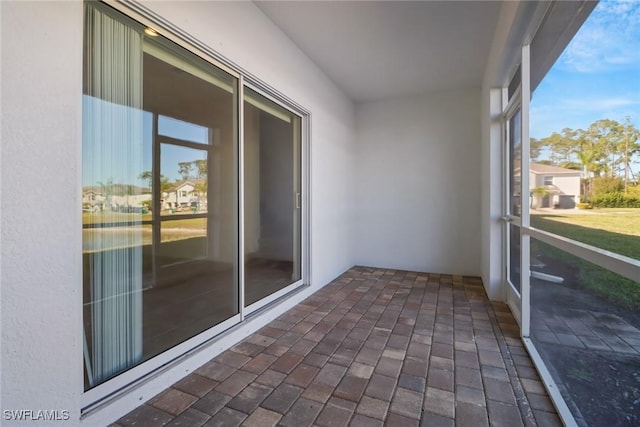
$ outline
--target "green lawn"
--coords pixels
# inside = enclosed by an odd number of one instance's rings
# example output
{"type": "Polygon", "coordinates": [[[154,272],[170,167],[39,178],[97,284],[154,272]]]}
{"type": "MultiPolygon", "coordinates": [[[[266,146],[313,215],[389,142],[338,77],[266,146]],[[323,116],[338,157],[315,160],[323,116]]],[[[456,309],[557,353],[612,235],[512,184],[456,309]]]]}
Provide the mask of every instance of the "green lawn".
{"type": "MultiPolygon", "coordinates": [[[[640,209],[595,209],[584,214],[553,212],[531,215],[531,225],[536,228],[636,259],[640,259],[640,209]]],[[[535,242],[544,247],[543,253],[573,267],[579,274],[580,283],[610,302],[631,309],[640,309],[640,285],[634,282],[552,247],[535,242]]]]}
{"type": "Polygon", "coordinates": [[[531,215],[531,226],[543,230],[633,258],[640,259],[640,209],[595,209],[583,214],[578,214],[557,212],[531,215]]]}
{"type": "MultiPolygon", "coordinates": [[[[86,225],[90,224],[115,223],[124,223],[131,222],[152,221],[152,214],[117,213],[110,213],[107,215],[83,212],[83,224],[86,225]]],[[[188,229],[202,229],[206,228],[206,218],[191,218],[187,219],[175,219],[162,221],[162,228],[165,229],[171,228],[188,229]]]]}

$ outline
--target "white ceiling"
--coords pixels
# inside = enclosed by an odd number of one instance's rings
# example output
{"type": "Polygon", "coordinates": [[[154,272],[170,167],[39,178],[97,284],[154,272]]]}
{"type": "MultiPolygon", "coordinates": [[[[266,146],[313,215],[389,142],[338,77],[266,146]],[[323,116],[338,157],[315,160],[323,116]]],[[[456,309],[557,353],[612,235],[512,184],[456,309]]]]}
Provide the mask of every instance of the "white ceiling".
{"type": "Polygon", "coordinates": [[[353,101],[358,102],[461,88],[479,88],[499,15],[500,1],[430,1],[408,2],[387,1],[381,2],[359,1],[304,1],[298,2],[276,1],[258,1],[257,6],[327,74],[353,101]]]}

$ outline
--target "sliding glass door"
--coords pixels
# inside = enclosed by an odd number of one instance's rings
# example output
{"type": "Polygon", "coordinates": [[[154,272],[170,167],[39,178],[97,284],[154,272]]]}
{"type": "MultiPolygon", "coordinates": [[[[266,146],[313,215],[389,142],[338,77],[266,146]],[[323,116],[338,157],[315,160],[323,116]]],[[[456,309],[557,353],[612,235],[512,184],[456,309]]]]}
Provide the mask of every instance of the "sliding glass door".
{"type": "Polygon", "coordinates": [[[144,27],[103,5],[90,3],[86,7],[86,34],[83,145],[83,216],[84,258],[85,388],[89,389],[215,326],[239,313],[238,249],[237,114],[238,79],[161,37],[145,34],[144,27]]]}
{"type": "Polygon", "coordinates": [[[508,100],[508,106],[505,110],[504,142],[504,152],[506,183],[506,199],[504,204],[505,236],[505,259],[507,288],[506,289],[506,299],[519,322],[521,317],[521,263],[522,259],[521,242],[521,234],[522,190],[521,131],[522,119],[519,95],[520,91],[516,91],[508,100]]]}
{"type": "Polygon", "coordinates": [[[303,213],[302,168],[302,115],[292,112],[285,104],[242,84],[243,77],[232,69],[202,57],[102,3],[88,2],[85,6],[85,40],[83,96],[83,294],[85,389],[89,404],[129,384],[242,321],[243,315],[262,307],[302,284],[303,213]]]}
{"type": "Polygon", "coordinates": [[[301,206],[300,145],[301,141],[300,118],[254,90],[246,87],[244,97],[244,281],[244,305],[249,306],[281,291],[301,280],[301,206]]]}

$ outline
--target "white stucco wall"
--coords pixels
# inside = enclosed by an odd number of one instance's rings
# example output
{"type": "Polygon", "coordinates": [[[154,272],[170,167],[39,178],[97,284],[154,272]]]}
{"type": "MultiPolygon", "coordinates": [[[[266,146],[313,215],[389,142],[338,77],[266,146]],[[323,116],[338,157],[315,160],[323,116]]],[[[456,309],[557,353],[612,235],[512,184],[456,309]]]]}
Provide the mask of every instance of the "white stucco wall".
{"type": "MultiPolygon", "coordinates": [[[[69,410],[77,417],[82,381],[82,338],[81,307],[82,303],[81,240],[81,101],[82,79],[82,3],[2,2],[1,44],[2,88],[2,156],[0,169],[2,177],[1,248],[2,383],[1,387],[2,409],[69,410]],[[12,188],[29,188],[18,196],[12,192],[12,188]]],[[[2,413],[1,425],[10,425],[2,413]]]]}
{"type": "Polygon", "coordinates": [[[375,102],[358,105],[356,114],[358,149],[356,198],[358,217],[356,228],[356,261],[361,265],[407,269],[439,273],[480,275],[480,130],[479,91],[460,91],[375,102]]]}
{"type": "Polygon", "coordinates": [[[580,177],[578,173],[574,176],[566,175],[559,176],[555,176],[553,181],[555,186],[564,194],[576,197],[576,201],[579,202],[580,190],[580,177]]]}
{"type": "MultiPolygon", "coordinates": [[[[83,388],[82,340],[81,185],[81,120],[83,6],[81,2],[1,2],[2,36],[2,142],[1,177],[2,189],[29,188],[19,197],[2,190],[1,235],[2,250],[1,269],[2,302],[1,409],[69,410],[71,418],[65,425],[105,425],[118,418],[303,298],[354,264],[354,250],[350,235],[354,217],[355,114],[352,103],[252,3],[184,2],[148,2],[148,7],[300,104],[312,112],[311,153],[312,212],[311,216],[312,286],[277,308],[260,315],[245,324],[234,333],[100,409],[80,421],[81,396],[83,388]]],[[[13,425],[4,419],[1,425],[13,425]]]]}

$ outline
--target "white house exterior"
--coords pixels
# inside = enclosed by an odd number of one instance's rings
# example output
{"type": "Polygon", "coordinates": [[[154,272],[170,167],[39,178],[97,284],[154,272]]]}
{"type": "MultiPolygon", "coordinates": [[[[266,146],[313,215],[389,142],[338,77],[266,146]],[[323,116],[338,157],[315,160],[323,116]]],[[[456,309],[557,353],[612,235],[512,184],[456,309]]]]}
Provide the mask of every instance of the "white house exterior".
{"type": "Polygon", "coordinates": [[[162,209],[189,209],[198,207],[198,209],[206,209],[206,204],[207,194],[203,191],[198,191],[197,183],[204,180],[184,180],[173,185],[165,192],[163,192],[162,209]]]}
{"type": "Polygon", "coordinates": [[[149,204],[152,198],[149,190],[141,187],[131,186],[130,190],[131,194],[123,195],[121,190],[118,194],[111,194],[107,197],[103,189],[96,189],[91,187],[83,189],[82,198],[83,208],[85,211],[98,212],[105,210],[110,203],[110,209],[115,211],[122,210],[140,209],[149,204]]]}
{"type": "MultiPolygon", "coordinates": [[[[235,316],[93,388],[86,388],[84,311],[83,272],[87,263],[83,248],[83,214],[79,207],[93,195],[83,193],[83,130],[83,59],[85,8],[83,2],[0,2],[2,57],[0,221],[1,261],[0,269],[1,387],[2,425],[26,425],[10,416],[12,410],[55,411],[62,419],[49,425],[88,426],[108,425],[318,290],[354,264],[481,277],[490,300],[507,301],[518,319],[526,310],[505,279],[504,170],[504,121],[507,87],[521,68],[526,96],[530,83],[540,80],[594,6],[586,3],[507,1],[503,2],[341,3],[312,2],[261,4],[250,2],[109,2],[117,12],[142,26],[154,29],[188,53],[234,77],[235,88],[262,93],[283,109],[267,107],[256,96],[253,101],[262,112],[285,118],[303,139],[292,171],[300,176],[301,185],[287,193],[286,210],[303,212],[292,221],[301,276],[292,294],[281,293],[246,317],[241,306],[235,316]],[[304,40],[290,35],[273,21],[278,15],[304,18],[301,32],[310,36],[306,50],[300,48],[304,40]],[[403,19],[418,19],[414,27],[390,20],[391,31],[370,21],[386,8],[401,8],[403,19]],[[338,35],[361,42],[360,57],[343,48],[338,35]],[[529,45],[539,31],[554,35],[543,42],[529,54],[529,45]],[[336,18],[345,19],[344,34],[327,28],[336,18]],[[419,32],[413,43],[404,43],[400,29],[419,32]],[[543,20],[549,13],[572,17],[568,20],[543,20]],[[457,32],[440,39],[438,31],[450,28],[457,32]],[[343,59],[333,62],[322,58],[334,52],[343,59]],[[16,196],[15,189],[29,189],[16,196]]],[[[224,262],[243,258],[242,247],[259,245],[240,238],[221,223],[230,219],[210,207],[212,199],[223,208],[236,204],[247,218],[245,233],[266,226],[251,217],[269,197],[240,192],[249,182],[259,182],[261,192],[273,176],[239,172],[261,151],[251,140],[257,129],[248,125],[232,137],[247,143],[229,156],[245,156],[245,164],[217,161],[224,148],[205,141],[212,171],[236,170],[238,191],[250,202],[230,197],[232,186],[209,187],[209,218],[205,231],[225,244],[194,249],[224,262]]],[[[559,171],[531,172],[531,182],[549,176],[560,194],[579,198],[579,176],[559,171]]],[[[155,217],[146,224],[126,224],[130,229],[148,227],[148,234],[160,236],[164,219],[155,217]]],[[[178,205],[191,202],[194,189],[186,183],[176,191],[178,205]]],[[[118,204],[142,205],[149,195],[116,196],[118,204]]],[[[142,231],[132,245],[144,252],[154,245],[141,244],[142,231]]],[[[528,239],[527,217],[523,217],[522,238],[528,239]]],[[[180,144],[195,150],[201,147],[189,140],[180,144]]],[[[163,255],[164,241],[153,248],[163,255]]],[[[523,111],[527,112],[528,100],[523,97],[523,111]]],[[[95,202],[106,196],[94,193],[95,202]]]]}
{"type": "MultiPolygon", "coordinates": [[[[547,196],[542,199],[537,207],[549,208],[552,207],[558,207],[563,209],[574,208],[576,204],[580,202],[581,187],[580,182],[582,176],[581,171],[554,166],[536,163],[531,163],[529,170],[530,177],[529,184],[530,189],[543,188],[547,191],[547,196]]],[[[534,194],[534,204],[536,203],[534,194]]]]}

